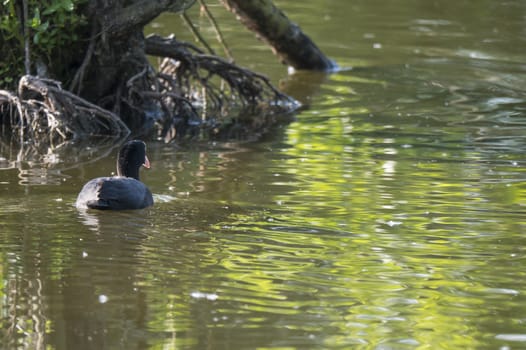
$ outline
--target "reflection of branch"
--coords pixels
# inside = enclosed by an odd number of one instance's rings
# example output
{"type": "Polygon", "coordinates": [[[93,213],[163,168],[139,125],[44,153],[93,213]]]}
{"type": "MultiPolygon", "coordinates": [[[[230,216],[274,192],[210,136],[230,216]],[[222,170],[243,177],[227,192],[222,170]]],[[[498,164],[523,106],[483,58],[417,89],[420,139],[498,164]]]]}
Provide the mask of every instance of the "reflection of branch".
{"type": "Polygon", "coordinates": [[[5,295],[5,299],[6,305],[9,305],[7,318],[9,325],[3,338],[3,348],[20,348],[20,344],[24,344],[23,348],[44,349],[45,345],[44,341],[46,332],[46,319],[42,291],[42,283],[38,267],[34,274],[37,276],[23,279],[17,275],[7,277],[6,284],[7,293],[5,295]]]}
{"type": "MultiPolygon", "coordinates": [[[[37,277],[35,280],[37,285],[36,290],[36,301],[32,308],[36,312],[32,316],[33,321],[35,325],[34,328],[36,335],[36,349],[44,349],[44,343],[46,327],[45,326],[46,322],[46,318],[44,312],[44,303],[43,301],[44,297],[42,294],[42,283],[41,279],[37,277]]],[[[40,273],[37,274],[40,275],[40,273]]]]}
{"type": "Polygon", "coordinates": [[[115,148],[121,144],[122,140],[115,138],[104,138],[69,141],[53,146],[45,145],[33,142],[21,145],[15,142],[10,142],[6,136],[0,139],[0,159],[4,159],[0,163],[0,169],[17,169],[18,173],[19,183],[23,185],[32,184],[55,184],[62,183],[63,179],[68,176],[63,172],[70,169],[77,169],[87,164],[95,162],[107,157],[115,152],[115,148]]]}

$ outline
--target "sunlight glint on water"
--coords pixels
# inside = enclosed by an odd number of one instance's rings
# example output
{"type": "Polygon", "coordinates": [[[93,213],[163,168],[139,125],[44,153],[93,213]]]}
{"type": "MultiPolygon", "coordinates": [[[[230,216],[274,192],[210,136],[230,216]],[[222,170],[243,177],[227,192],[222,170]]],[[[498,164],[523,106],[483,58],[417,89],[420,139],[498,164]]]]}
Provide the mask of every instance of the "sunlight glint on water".
{"type": "MultiPolygon", "coordinates": [[[[212,6],[240,63],[267,74],[306,106],[291,123],[277,126],[257,142],[212,142],[177,145],[148,142],[152,169],[141,174],[153,193],[157,205],[145,210],[118,213],[78,212],[73,205],[78,190],[88,179],[112,173],[116,151],[111,145],[84,152],[57,153],[52,164],[10,161],[17,151],[0,144],[0,192],[2,196],[0,220],[2,279],[2,343],[5,348],[94,349],[112,348],[223,349],[517,349],[525,347],[526,281],[525,271],[526,117],[523,17],[526,6],[521,1],[434,2],[376,2],[356,1],[277,2],[346,70],[328,76],[302,72],[286,77],[286,70],[227,13],[212,6]]],[[[177,14],[160,17],[155,27],[186,39],[177,14]]]]}

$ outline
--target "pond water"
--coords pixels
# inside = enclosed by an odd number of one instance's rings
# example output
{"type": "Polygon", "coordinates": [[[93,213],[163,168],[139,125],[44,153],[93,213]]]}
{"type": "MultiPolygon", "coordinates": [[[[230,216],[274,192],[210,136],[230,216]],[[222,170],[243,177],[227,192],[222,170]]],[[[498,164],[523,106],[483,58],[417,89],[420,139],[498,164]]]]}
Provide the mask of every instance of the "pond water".
{"type": "MultiPolygon", "coordinates": [[[[492,1],[422,1],[320,0],[316,1],[275,1],[344,69],[329,75],[300,72],[289,76],[269,51],[218,5],[212,8],[238,62],[265,74],[305,105],[292,122],[278,125],[257,140],[168,144],[148,142],[148,153],[153,168],[142,172],[142,178],[152,191],[157,204],[150,209],[128,212],[78,212],[73,205],[78,191],[88,179],[113,172],[117,148],[110,145],[45,154],[45,162],[23,160],[25,152],[1,145],[0,204],[1,324],[3,349],[520,349],[526,348],[526,64],[526,3],[520,0],[492,1]]],[[[158,18],[149,30],[192,40],[176,14],[158,18]]],[[[213,38],[212,30],[194,8],[191,17],[213,38]]]]}

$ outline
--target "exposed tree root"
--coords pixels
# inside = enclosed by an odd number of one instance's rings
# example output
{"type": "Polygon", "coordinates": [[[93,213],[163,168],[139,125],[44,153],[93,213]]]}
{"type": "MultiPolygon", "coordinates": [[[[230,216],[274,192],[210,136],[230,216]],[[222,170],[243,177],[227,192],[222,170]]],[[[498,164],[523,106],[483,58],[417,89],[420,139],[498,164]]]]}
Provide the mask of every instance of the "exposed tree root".
{"type": "Polygon", "coordinates": [[[0,120],[4,126],[8,126],[11,130],[19,136],[21,142],[32,139],[35,143],[44,142],[54,144],[81,137],[85,135],[122,137],[128,135],[130,131],[118,116],[91,103],[61,88],[60,82],[48,79],[41,79],[27,75],[20,78],[18,91],[16,95],[8,91],[0,90],[0,120]]]}
{"type": "Polygon", "coordinates": [[[249,107],[264,108],[271,112],[281,112],[293,110],[298,107],[298,103],[293,99],[277,90],[264,76],[238,66],[219,57],[205,54],[193,45],[180,42],[172,37],[163,38],[156,35],[152,35],[146,38],[146,53],[152,55],[166,57],[160,68],[160,73],[163,78],[170,77],[167,88],[177,87],[183,96],[191,101],[211,110],[223,111],[233,107],[244,108],[249,107]]]}
{"type": "Polygon", "coordinates": [[[180,42],[171,36],[164,38],[153,34],[146,38],[146,54],[164,57],[157,75],[156,92],[160,94],[164,111],[172,110],[171,117],[162,121],[163,126],[161,136],[166,139],[174,133],[174,127],[180,135],[181,127],[185,126],[184,132],[195,127],[198,123],[201,130],[211,131],[212,135],[231,135],[229,128],[242,129],[247,133],[260,131],[253,127],[265,123],[261,120],[269,121],[273,115],[288,113],[297,109],[300,105],[297,101],[277,90],[266,77],[243,68],[214,55],[209,55],[189,43],[180,42]],[[240,115],[250,115],[257,119],[257,123],[241,118],[235,118],[240,115]]]}
{"type": "MultiPolygon", "coordinates": [[[[226,128],[232,128],[237,134],[240,129],[250,133],[253,128],[260,129],[268,121],[269,116],[291,112],[299,106],[296,101],[274,88],[267,78],[215,56],[206,54],[192,45],[176,41],[173,37],[165,38],[151,36],[146,39],[146,53],[164,58],[157,72],[149,65],[116,87],[115,93],[107,98],[120,102],[113,104],[113,111],[106,110],[62,88],[60,82],[26,75],[20,79],[17,94],[0,89],[0,123],[18,137],[21,143],[28,140],[47,143],[51,145],[74,139],[90,136],[124,137],[134,130],[148,131],[157,125],[158,136],[167,141],[182,135],[194,135],[204,130],[214,135],[232,135],[226,128]],[[127,124],[119,117],[120,113],[143,115],[144,119],[140,125],[127,124]],[[265,115],[256,121],[235,117],[241,115],[265,115]]],[[[80,89],[84,72],[90,61],[91,53],[89,51],[71,87],[80,89]]],[[[102,105],[108,105],[103,101],[98,101],[102,105]]]]}

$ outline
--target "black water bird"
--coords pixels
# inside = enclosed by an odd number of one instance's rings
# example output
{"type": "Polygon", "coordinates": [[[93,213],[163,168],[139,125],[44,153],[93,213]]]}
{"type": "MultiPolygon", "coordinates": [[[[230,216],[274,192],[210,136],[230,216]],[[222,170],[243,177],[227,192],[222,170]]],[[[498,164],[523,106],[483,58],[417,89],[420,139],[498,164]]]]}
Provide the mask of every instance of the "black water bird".
{"type": "Polygon", "coordinates": [[[82,209],[118,210],[135,209],[141,209],[153,205],[153,198],[150,191],[139,179],[139,170],[141,166],[150,168],[150,163],[146,155],[146,146],[144,142],[138,140],[134,140],[126,143],[119,152],[117,160],[117,176],[109,177],[101,177],[93,179],[86,183],[83,187],[77,198],[76,207],[82,209]]]}

